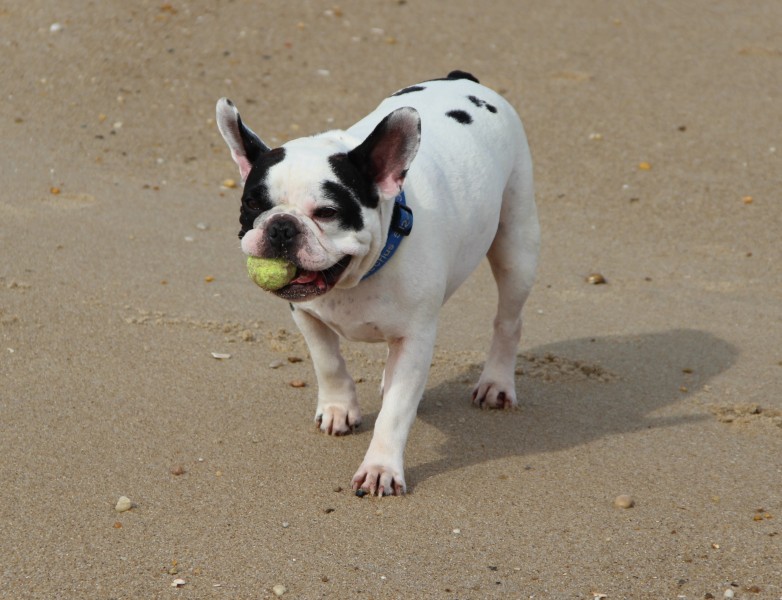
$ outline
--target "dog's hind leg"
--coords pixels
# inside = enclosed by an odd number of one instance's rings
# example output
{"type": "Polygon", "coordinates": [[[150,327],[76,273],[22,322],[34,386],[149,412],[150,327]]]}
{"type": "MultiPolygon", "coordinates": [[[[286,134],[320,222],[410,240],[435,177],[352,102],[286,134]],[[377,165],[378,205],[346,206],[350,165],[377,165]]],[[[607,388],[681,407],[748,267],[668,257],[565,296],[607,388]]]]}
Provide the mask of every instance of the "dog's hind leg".
{"type": "Polygon", "coordinates": [[[533,284],[537,263],[540,234],[534,197],[531,164],[526,148],[511,175],[505,189],[498,230],[487,255],[498,289],[498,306],[493,325],[493,335],[488,355],[481,375],[472,395],[473,403],[480,407],[493,408],[510,408],[516,406],[515,373],[516,354],[521,334],[522,323],[521,312],[533,284]]]}

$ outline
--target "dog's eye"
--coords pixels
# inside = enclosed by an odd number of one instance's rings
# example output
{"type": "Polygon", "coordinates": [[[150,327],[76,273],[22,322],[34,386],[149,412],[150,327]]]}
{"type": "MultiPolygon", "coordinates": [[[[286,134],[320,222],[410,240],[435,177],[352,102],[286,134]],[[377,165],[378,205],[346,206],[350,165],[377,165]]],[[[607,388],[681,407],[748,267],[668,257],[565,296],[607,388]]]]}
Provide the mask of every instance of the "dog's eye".
{"type": "Polygon", "coordinates": [[[243,202],[244,206],[249,209],[255,211],[262,211],[262,203],[260,199],[252,197],[244,197],[243,202]]]}
{"type": "Polygon", "coordinates": [[[313,216],[318,219],[324,220],[328,220],[334,218],[338,212],[336,208],[330,207],[320,207],[314,211],[313,216]]]}

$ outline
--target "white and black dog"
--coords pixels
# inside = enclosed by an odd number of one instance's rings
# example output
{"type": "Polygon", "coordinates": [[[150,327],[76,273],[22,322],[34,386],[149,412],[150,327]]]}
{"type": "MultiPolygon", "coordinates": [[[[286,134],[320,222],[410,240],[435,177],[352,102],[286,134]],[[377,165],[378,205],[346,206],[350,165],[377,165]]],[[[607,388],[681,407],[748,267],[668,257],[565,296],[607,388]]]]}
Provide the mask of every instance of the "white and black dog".
{"type": "Polygon", "coordinates": [[[454,71],[446,77],[401,89],[382,102],[376,110],[350,128],[293,140],[272,150],[243,123],[233,102],[224,98],[217,102],[217,123],[244,182],[240,218],[242,251],[249,256],[287,259],[298,267],[293,280],[274,294],[290,302],[293,316],[309,347],[319,386],[315,419],[321,431],[333,435],[347,434],[362,422],[354,382],[340,353],[340,338],[388,344],[388,356],[382,380],[382,404],[367,453],[351,482],[357,493],[401,494],[407,491],[402,464],[406,440],[424,390],[433,353],[440,307],[487,255],[498,289],[498,305],[491,345],[483,370],[471,397],[475,405],[494,409],[516,406],[514,370],[521,329],[521,311],[533,284],[539,248],[539,229],[533,187],[532,162],[522,123],[510,103],[466,72],[454,71]]]}

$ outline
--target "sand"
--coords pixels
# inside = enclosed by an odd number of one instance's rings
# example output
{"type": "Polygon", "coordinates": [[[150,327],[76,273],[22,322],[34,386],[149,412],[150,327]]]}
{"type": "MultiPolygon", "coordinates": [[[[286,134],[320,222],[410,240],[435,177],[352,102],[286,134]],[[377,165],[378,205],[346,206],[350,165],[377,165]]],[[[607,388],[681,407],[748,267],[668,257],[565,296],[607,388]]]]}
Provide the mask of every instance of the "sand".
{"type": "Polygon", "coordinates": [[[782,598],[782,139],[782,4],[769,0],[628,2],[427,2],[385,0],[326,2],[61,2],[12,0],[0,7],[2,141],[0,147],[0,598],[272,598],[284,589],[284,598],[722,598],[727,589],[740,598],[782,598]],[[365,451],[380,403],[381,346],[345,345],[367,419],[358,434],[337,439],[317,434],[312,423],[316,390],[311,361],[284,304],[250,283],[237,242],[239,190],[222,185],[237,174],[213,121],[214,102],[231,96],[249,124],[271,144],[356,121],[391,91],[457,68],[469,71],[510,99],[523,117],[533,152],[543,243],[538,282],[527,306],[519,363],[519,411],[493,412],[474,409],[468,399],[487,347],[496,293],[484,263],[443,310],[434,364],[406,452],[407,497],[358,499],[346,488],[365,451]],[[133,503],[129,512],[114,511],[121,495],[133,503]],[[613,505],[619,495],[632,496],[631,509],[613,505]],[[607,284],[586,283],[597,272],[607,284]]]}

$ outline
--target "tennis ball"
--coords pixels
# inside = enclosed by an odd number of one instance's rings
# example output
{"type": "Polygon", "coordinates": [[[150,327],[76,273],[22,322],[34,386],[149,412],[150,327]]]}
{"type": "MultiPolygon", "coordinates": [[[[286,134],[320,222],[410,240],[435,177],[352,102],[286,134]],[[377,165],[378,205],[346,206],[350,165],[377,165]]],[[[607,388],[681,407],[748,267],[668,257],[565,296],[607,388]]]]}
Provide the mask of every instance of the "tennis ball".
{"type": "Polygon", "coordinates": [[[297,269],[296,266],[285,259],[280,258],[270,259],[259,258],[250,256],[247,260],[248,273],[251,279],[260,287],[268,291],[275,291],[285,286],[294,278],[297,269]]]}

